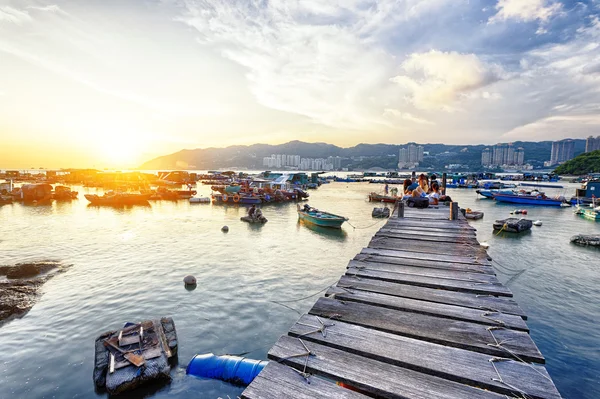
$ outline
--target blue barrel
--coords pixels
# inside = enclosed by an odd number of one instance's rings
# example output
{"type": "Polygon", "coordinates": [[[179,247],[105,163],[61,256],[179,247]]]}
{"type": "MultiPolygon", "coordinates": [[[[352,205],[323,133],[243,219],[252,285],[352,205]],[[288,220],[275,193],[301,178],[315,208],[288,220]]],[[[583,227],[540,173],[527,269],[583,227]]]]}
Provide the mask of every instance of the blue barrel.
{"type": "Polygon", "coordinates": [[[268,361],[260,361],[237,356],[226,355],[218,356],[211,353],[206,354],[195,355],[187,366],[186,373],[196,376],[221,380],[238,384],[249,385],[268,363],[268,361]]]}

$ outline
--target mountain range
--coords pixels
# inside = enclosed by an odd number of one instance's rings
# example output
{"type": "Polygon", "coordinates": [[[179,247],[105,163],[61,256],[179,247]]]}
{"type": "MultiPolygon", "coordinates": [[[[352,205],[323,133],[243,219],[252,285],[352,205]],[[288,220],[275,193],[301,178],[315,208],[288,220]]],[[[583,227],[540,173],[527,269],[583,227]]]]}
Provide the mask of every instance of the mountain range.
{"type": "MultiPolygon", "coordinates": [[[[244,168],[258,170],[264,169],[263,158],[276,154],[298,155],[304,158],[326,158],[330,156],[338,156],[344,158],[341,166],[357,170],[378,167],[384,169],[397,169],[399,149],[408,145],[388,144],[360,144],[347,148],[325,143],[309,143],[296,140],[277,145],[259,144],[244,146],[239,145],[222,148],[209,148],[187,149],[155,158],[142,164],[139,168],[147,170],[170,169],[187,169],[204,170],[228,168],[233,169],[244,168]]],[[[457,145],[435,144],[418,144],[423,146],[426,155],[420,166],[426,167],[439,168],[449,164],[461,164],[473,170],[481,168],[481,152],[491,145],[457,145]]],[[[525,161],[537,167],[543,166],[543,162],[549,160],[551,155],[552,141],[532,142],[519,142],[513,142],[514,148],[523,147],[525,152],[525,161]]],[[[585,139],[575,139],[575,156],[585,151],[585,139]]]]}

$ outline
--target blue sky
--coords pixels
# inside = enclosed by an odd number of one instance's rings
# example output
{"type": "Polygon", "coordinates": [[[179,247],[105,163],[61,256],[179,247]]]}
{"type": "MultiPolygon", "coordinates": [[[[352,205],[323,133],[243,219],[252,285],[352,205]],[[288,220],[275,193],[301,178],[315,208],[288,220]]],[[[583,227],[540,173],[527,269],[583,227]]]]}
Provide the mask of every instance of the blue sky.
{"type": "Polygon", "coordinates": [[[134,165],[148,157],[187,148],[256,143],[280,143],[295,139],[327,142],[347,146],[363,142],[404,143],[408,141],[483,144],[520,140],[551,140],[600,134],[600,1],[510,0],[392,0],[300,1],[108,0],[68,1],[0,0],[0,133],[3,139],[0,156],[8,164],[39,162],[49,166],[134,165]]]}

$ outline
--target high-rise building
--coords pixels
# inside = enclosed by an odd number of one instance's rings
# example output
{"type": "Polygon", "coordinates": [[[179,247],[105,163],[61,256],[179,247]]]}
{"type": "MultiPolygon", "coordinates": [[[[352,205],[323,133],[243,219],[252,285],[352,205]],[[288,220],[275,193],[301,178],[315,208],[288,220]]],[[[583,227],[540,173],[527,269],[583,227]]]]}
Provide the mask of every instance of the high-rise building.
{"type": "Polygon", "coordinates": [[[586,141],[586,147],[585,152],[589,152],[597,150],[600,150],[600,135],[595,138],[593,136],[589,136],[586,141]]]}
{"type": "Polygon", "coordinates": [[[513,164],[516,165],[520,166],[524,165],[524,149],[523,147],[519,147],[519,148],[515,150],[514,156],[514,160],[513,164]]]}
{"type": "Polygon", "coordinates": [[[503,165],[510,166],[518,165],[519,166],[524,164],[524,151],[523,147],[515,148],[513,143],[498,143],[491,150],[487,148],[482,152],[482,166],[501,166],[503,165]]]}
{"type": "Polygon", "coordinates": [[[555,165],[569,160],[574,157],[574,141],[571,139],[563,139],[565,140],[556,141],[552,143],[551,157],[550,164],[555,165]]]}
{"type": "Polygon", "coordinates": [[[489,148],[485,148],[482,152],[482,155],[481,162],[483,166],[490,166],[492,163],[492,153],[491,153],[489,148]]]}
{"type": "Polygon", "coordinates": [[[421,162],[423,161],[424,151],[424,147],[413,144],[408,144],[407,147],[404,147],[399,150],[399,158],[398,167],[400,168],[417,166],[421,162]]]}

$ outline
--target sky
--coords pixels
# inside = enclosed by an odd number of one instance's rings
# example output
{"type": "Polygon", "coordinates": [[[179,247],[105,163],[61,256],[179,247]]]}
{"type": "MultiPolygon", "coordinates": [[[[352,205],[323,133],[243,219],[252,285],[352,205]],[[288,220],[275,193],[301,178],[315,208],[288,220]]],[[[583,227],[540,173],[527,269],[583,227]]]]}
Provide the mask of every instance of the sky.
{"type": "Polygon", "coordinates": [[[345,147],[363,143],[402,143],[493,144],[498,142],[556,140],[600,135],[600,0],[327,0],[0,0],[0,168],[132,167],[154,157],[185,149],[259,143],[279,144],[292,140],[330,143],[345,147]]]}

